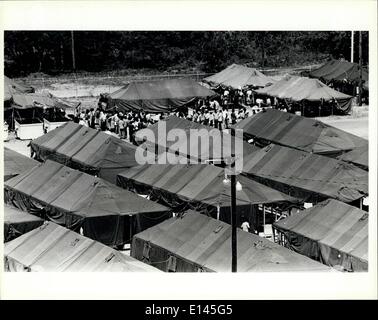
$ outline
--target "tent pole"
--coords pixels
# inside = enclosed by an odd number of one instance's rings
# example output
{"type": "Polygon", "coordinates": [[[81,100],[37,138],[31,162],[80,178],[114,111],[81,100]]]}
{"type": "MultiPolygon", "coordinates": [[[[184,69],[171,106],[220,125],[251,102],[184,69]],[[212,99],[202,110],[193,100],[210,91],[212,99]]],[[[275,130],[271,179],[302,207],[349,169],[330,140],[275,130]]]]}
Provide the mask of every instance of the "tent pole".
{"type": "Polygon", "coordinates": [[[133,236],[132,233],[133,235],[132,220],[132,215],[129,215],[129,224],[130,240],[130,249],[131,251],[132,236],[133,236]]]}
{"type": "Polygon", "coordinates": [[[265,226],[265,205],[263,205],[263,226],[265,226]]]}

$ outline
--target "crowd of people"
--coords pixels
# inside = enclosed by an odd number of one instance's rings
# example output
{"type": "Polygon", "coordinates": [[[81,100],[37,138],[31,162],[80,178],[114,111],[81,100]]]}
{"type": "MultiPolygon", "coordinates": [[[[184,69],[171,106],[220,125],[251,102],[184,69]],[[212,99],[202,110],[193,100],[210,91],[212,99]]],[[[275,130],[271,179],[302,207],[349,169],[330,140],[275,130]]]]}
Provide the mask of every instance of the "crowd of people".
{"type": "Polygon", "coordinates": [[[272,102],[270,98],[263,99],[254,97],[252,90],[243,91],[241,89],[233,91],[225,90],[217,98],[199,99],[190,107],[180,111],[165,113],[152,114],[141,111],[130,111],[125,113],[118,111],[116,107],[109,108],[105,99],[100,98],[98,104],[95,108],[85,109],[78,106],[75,112],[74,121],[82,125],[93,128],[129,141],[135,144],[134,133],[172,115],[221,130],[227,129],[231,126],[242,120],[276,104],[282,111],[287,111],[285,106],[281,107],[276,100],[272,102]]]}

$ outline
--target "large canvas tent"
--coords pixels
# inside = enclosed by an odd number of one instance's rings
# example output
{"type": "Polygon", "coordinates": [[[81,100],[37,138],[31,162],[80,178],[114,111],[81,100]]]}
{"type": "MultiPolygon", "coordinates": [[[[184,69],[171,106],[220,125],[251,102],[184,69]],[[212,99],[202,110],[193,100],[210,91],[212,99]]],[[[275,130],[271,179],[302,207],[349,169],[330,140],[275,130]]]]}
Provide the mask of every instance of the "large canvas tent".
{"type": "Polygon", "coordinates": [[[17,109],[44,108],[42,109],[57,108],[65,109],[68,108],[75,108],[77,105],[77,103],[72,103],[54,96],[49,93],[31,93],[27,94],[17,93],[18,94],[13,94],[12,99],[11,107],[17,109]]]}
{"type": "Polygon", "coordinates": [[[115,183],[117,174],[132,166],[138,165],[135,156],[136,147],[129,143],[125,142],[118,138],[100,131],[72,122],[67,123],[32,141],[30,145],[32,150],[35,154],[35,158],[42,161],[49,159],[90,174],[94,174],[104,179],[115,183]]]}
{"type": "Polygon", "coordinates": [[[275,82],[273,79],[265,75],[259,71],[254,68],[250,68],[242,65],[232,64],[225,69],[217,73],[202,80],[204,82],[209,84],[213,87],[217,87],[219,86],[226,87],[230,87],[233,89],[252,87],[264,87],[275,82]]]}
{"type": "MultiPolygon", "coordinates": [[[[361,149],[368,150],[368,141],[359,137],[316,120],[273,109],[267,109],[266,111],[247,118],[238,123],[235,127],[242,130],[244,137],[248,140],[253,138],[263,145],[274,143],[296,149],[318,154],[329,155],[333,157],[340,156],[345,153],[345,161],[353,162],[355,157],[352,155],[348,156],[349,152],[358,149],[361,153],[361,149]]],[[[356,160],[356,164],[368,167],[368,157],[364,163],[361,158],[356,160]]]]}
{"type": "Polygon", "coordinates": [[[283,220],[274,223],[274,228],[284,235],[285,241],[285,246],[297,252],[330,266],[341,266],[344,270],[351,271],[368,271],[368,213],[357,208],[336,200],[329,199],[311,208],[293,215],[283,220]]]}
{"type": "Polygon", "coordinates": [[[229,158],[233,152],[236,157],[240,158],[244,155],[249,154],[260,149],[243,141],[242,135],[235,137],[214,128],[181,118],[174,116],[170,116],[166,119],[160,121],[146,129],[139,130],[136,134],[137,138],[145,137],[144,141],[143,148],[151,152],[155,152],[156,147],[159,154],[168,151],[182,156],[197,162],[205,162],[214,159],[224,159],[229,158]],[[168,133],[176,129],[184,130],[186,139],[176,140],[168,139],[168,133]],[[193,134],[193,131],[197,132],[199,136],[193,134]],[[220,138],[218,139],[212,139],[211,136],[220,138]],[[240,148],[235,146],[234,141],[240,148]],[[211,137],[208,139],[205,137],[211,137]]]}
{"type": "Polygon", "coordinates": [[[158,80],[138,82],[131,82],[122,88],[110,94],[110,107],[117,107],[118,111],[128,112],[129,111],[143,111],[151,113],[169,112],[184,107],[198,98],[207,98],[215,95],[215,93],[191,79],[184,78],[182,79],[174,79],[158,80]]]}
{"type": "Polygon", "coordinates": [[[4,218],[4,242],[7,242],[16,238],[23,234],[24,234],[42,225],[44,220],[36,216],[7,205],[3,206],[4,218]]]}
{"type": "Polygon", "coordinates": [[[4,179],[5,181],[19,174],[29,170],[39,164],[39,162],[35,160],[17,152],[5,147],[4,150],[4,179]]]}
{"type": "Polygon", "coordinates": [[[4,252],[5,260],[5,271],[12,272],[155,272],[159,272],[159,270],[150,266],[140,262],[135,259],[91,239],[87,238],[54,223],[48,222],[42,226],[27,233],[5,244],[4,252]]]}
{"type": "MultiPolygon", "coordinates": [[[[216,217],[226,222],[230,222],[231,198],[231,190],[230,186],[224,185],[225,173],[224,169],[211,165],[202,164],[196,165],[148,165],[131,168],[118,175],[117,184],[122,187],[143,194],[149,195],[150,199],[158,201],[172,208],[174,212],[182,212],[186,210],[191,209],[216,217]]],[[[282,204],[286,207],[292,203],[297,203],[296,199],[254,181],[246,177],[238,176],[237,179],[242,185],[242,190],[237,192],[236,200],[238,216],[244,216],[254,227],[258,227],[257,208],[259,204],[270,205],[277,205],[282,204]]]]}
{"type": "MultiPolygon", "coordinates": [[[[171,272],[231,272],[231,225],[195,212],[188,212],[182,217],[169,219],[158,225],[134,236],[131,251],[131,256],[146,263],[150,264],[164,271],[171,272]]],[[[238,272],[314,272],[331,271],[328,267],[256,235],[237,229],[237,235],[238,249],[237,254],[238,272]]]]}
{"type": "Polygon", "coordinates": [[[11,79],[5,76],[4,77],[4,101],[8,101],[11,100],[13,95],[17,93],[31,93],[35,92],[34,88],[32,87],[26,86],[22,84],[18,83],[11,79]]]}
{"type": "MultiPolygon", "coordinates": [[[[331,81],[346,81],[352,83],[358,83],[360,76],[359,64],[350,62],[343,60],[330,60],[324,64],[320,67],[310,72],[309,76],[313,78],[317,78],[327,83],[331,81]]],[[[363,82],[368,81],[368,69],[364,66],[362,69],[362,78],[363,82]]]]}
{"type": "Polygon", "coordinates": [[[108,245],[116,246],[125,244],[131,239],[131,235],[145,229],[170,217],[170,209],[164,206],[143,198],[104,180],[67,167],[50,160],[26,172],[6,181],[4,185],[6,202],[31,213],[65,226],[70,229],[78,230],[82,229],[84,235],[108,245]]]}
{"type": "Polygon", "coordinates": [[[332,198],[349,203],[362,198],[368,195],[368,172],[351,164],[336,159],[272,144],[244,158],[243,173],[266,185],[309,202],[316,203],[324,200],[327,198],[332,198]]]}
{"type": "Polygon", "coordinates": [[[310,103],[316,103],[320,105],[324,102],[335,103],[336,108],[344,113],[350,112],[353,97],[332,89],[317,79],[311,79],[306,77],[292,76],[286,76],[279,81],[268,87],[256,90],[256,94],[264,95],[303,104],[310,103]]]}

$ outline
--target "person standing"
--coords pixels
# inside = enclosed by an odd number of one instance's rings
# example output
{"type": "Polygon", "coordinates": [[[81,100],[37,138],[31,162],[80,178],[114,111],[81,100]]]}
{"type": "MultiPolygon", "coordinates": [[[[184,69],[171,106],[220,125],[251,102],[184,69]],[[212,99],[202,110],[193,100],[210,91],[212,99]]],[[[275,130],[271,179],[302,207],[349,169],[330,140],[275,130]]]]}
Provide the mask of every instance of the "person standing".
{"type": "Polygon", "coordinates": [[[122,115],[121,118],[120,116],[118,122],[119,130],[119,134],[121,139],[125,139],[125,121],[122,115]]]}
{"type": "Polygon", "coordinates": [[[224,129],[222,128],[223,124],[223,112],[219,110],[217,116],[218,129],[220,130],[224,129]]]}

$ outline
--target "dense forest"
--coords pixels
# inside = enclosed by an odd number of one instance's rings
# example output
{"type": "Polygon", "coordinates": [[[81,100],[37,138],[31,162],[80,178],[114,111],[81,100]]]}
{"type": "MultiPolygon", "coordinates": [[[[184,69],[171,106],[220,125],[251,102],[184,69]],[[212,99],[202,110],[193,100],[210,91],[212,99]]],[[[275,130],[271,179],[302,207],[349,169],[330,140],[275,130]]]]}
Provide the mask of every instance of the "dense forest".
{"type": "MultiPolygon", "coordinates": [[[[292,67],[321,62],[330,58],[344,58],[350,61],[351,31],[333,32],[269,32],[221,31],[217,32],[207,31],[165,31],[123,32],[107,31],[6,31],[4,37],[5,74],[11,77],[26,76],[32,73],[41,72],[48,74],[58,74],[76,71],[98,72],[131,69],[150,69],[158,71],[171,71],[188,72],[192,71],[215,72],[232,63],[239,63],[260,68],[275,67],[292,67]]],[[[363,64],[368,64],[368,32],[362,32],[362,52],[363,64]]],[[[354,40],[355,54],[354,60],[358,61],[359,32],[355,32],[354,40]]]]}

